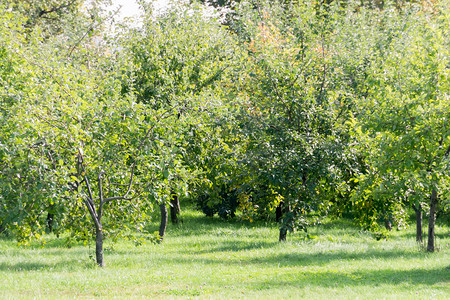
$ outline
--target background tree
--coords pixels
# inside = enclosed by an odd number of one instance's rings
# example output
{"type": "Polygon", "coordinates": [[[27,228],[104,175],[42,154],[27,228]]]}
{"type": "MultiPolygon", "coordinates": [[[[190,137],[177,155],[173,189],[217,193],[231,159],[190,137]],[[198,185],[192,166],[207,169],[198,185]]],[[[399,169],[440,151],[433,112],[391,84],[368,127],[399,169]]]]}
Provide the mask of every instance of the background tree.
{"type": "Polygon", "coordinates": [[[253,192],[252,198],[265,198],[261,195],[271,195],[269,203],[264,204],[260,203],[258,207],[274,207],[282,200],[288,211],[281,229],[280,241],[284,239],[286,230],[296,227],[305,228],[306,224],[304,216],[310,211],[319,211],[327,207],[329,199],[320,197],[321,182],[331,175],[335,161],[331,158],[340,156],[340,135],[335,123],[346,117],[335,104],[335,94],[331,93],[334,82],[333,67],[331,66],[330,39],[332,25],[328,19],[315,16],[316,8],[311,5],[294,7],[288,12],[281,5],[265,4],[255,11],[251,5],[243,8],[248,11],[245,26],[248,35],[241,41],[247,48],[249,60],[247,71],[241,80],[245,99],[241,120],[248,143],[242,165],[248,166],[248,173],[253,175],[250,181],[258,184],[257,193],[253,192]]]}
{"type": "Polygon", "coordinates": [[[436,18],[435,23],[426,18],[422,18],[422,13],[418,8],[413,20],[410,15],[397,16],[394,10],[385,12],[382,26],[389,26],[390,35],[378,45],[380,54],[374,59],[375,63],[368,80],[369,85],[367,96],[359,101],[360,123],[357,134],[360,145],[369,145],[366,158],[372,171],[360,177],[366,181],[379,178],[368,191],[379,194],[389,190],[390,199],[394,198],[393,190],[408,196],[409,203],[422,208],[423,199],[429,198],[429,226],[427,251],[434,251],[434,223],[439,194],[443,193],[448,177],[445,171],[448,167],[449,131],[448,120],[448,65],[447,56],[448,42],[445,37],[448,33],[448,26],[441,17],[436,18]]]}
{"type": "MultiPolygon", "coordinates": [[[[150,107],[170,109],[176,118],[175,125],[177,129],[177,139],[173,146],[179,149],[179,153],[183,158],[185,166],[196,173],[200,172],[199,178],[208,176],[213,165],[208,162],[201,160],[216,157],[211,153],[217,145],[211,145],[219,138],[222,124],[217,124],[222,115],[226,112],[227,95],[220,88],[236,58],[236,48],[235,43],[218,21],[216,17],[199,5],[187,6],[183,4],[174,5],[158,18],[152,18],[150,7],[142,30],[138,30],[137,38],[129,43],[129,49],[136,68],[134,75],[136,79],[132,87],[136,92],[138,101],[150,107]],[[206,156],[201,155],[201,152],[207,152],[206,156]]],[[[174,195],[178,197],[179,191],[174,188],[174,195]]],[[[179,175],[174,174],[174,180],[179,175]]]]}

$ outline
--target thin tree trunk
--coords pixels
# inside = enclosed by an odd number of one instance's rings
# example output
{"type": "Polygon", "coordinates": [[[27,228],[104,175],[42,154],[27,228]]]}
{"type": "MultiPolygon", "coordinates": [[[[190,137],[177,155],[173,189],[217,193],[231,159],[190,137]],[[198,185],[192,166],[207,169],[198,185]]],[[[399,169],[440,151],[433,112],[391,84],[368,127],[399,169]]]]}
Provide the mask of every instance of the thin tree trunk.
{"type": "Polygon", "coordinates": [[[180,213],[180,205],[178,196],[174,193],[171,194],[171,199],[170,204],[171,202],[170,211],[170,216],[172,224],[178,224],[179,222],[178,216],[180,213]]]}
{"type": "Polygon", "coordinates": [[[392,224],[389,214],[390,213],[384,212],[384,217],[385,215],[384,219],[385,227],[388,231],[392,231],[392,224]]]}
{"type": "Polygon", "coordinates": [[[47,226],[50,233],[53,231],[54,214],[49,212],[47,214],[47,226]]]}
{"type": "Polygon", "coordinates": [[[280,202],[276,209],[276,222],[280,222],[283,215],[282,208],[282,203],[284,202],[280,202]]]}
{"type": "Polygon", "coordinates": [[[285,211],[285,217],[283,221],[283,223],[280,229],[279,239],[280,243],[282,241],[286,241],[286,239],[288,228],[292,228],[292,217],[290,213],[291,213],[291,207],[290,205],[286,205],[288,206],[283,208],[287,211],[285,211]]]}
{"type": "Polygon", "coordinates": [[[423,214],[421,205],[420,204],[416,207],[417,206],[413,206],[413,208],[416,214],[416,241],[420,243],[424,242],[423,241],[423,235],[422,222],[422,218],[423,214]]]}
{"type": "Polygon", "coordinates": [[[160,241],[163,241],[167,225],[168,220],[168,216],[167,207],[165,203],[164,202],[160,204],[161,217],[161,221],[159,231],[160,241]]]}
{"type": "Polygon", "coordinates": [[[104,266],[103,259],[103,235],[102,228],[96,228],[96,261],[98,266],[102,267],[104,266]]]}
{"type": "Polygon", "coordinates": [[[392,231],[392,223],[389,219],[385,219],[385,227],[388,231],[392,231]]]}
{"type": "Polygon", "coordinates": [[[436,212],[438,199],[437,196],[437,189],[433,188],[430,199],[430,212],[429,217],[428,236],[428,240],[427,251],[430,252],[434,252],[435,248],[435,230],[436,212]]]}
{"type": "Polygon", "coordinates": [[[286,241],[287,230],[288,229],[284,226],[280,228],[279,240],[280,242],[285,241],[286,241]]]}

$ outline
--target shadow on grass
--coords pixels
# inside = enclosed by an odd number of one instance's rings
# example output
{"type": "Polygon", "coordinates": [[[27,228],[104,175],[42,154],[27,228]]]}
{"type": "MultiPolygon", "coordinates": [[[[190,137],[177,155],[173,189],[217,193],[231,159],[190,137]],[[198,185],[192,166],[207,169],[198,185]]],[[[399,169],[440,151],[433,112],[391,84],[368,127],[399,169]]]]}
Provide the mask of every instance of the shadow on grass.
{"type": "Polygon", "coordinates": [[[257,257],[249,259],[249,263],[264,263],[276,265],[283,267],[308,266],[312,265],[319,266],[327,265],[335,261],[349,261],[378,260],[380,259],[385,260],[402,258],[408,259],[422,258],[428,254],[417,252],[408,252],[396,250],[370,250],[365,252],[352,252],[338,251],[330,253],[316,253],[312,254],[308,253],[288,253],[276,255],[269,257],[259,258],[257,257]]]}
{"type": "Polygon", "coordinates": [[[230,241],[226,241],[224,242],[220,242],[216,247],[212,246],[208,246],[208,249],[197,251],[191,252],[194,254],[201,254],[217,252],[237,252],[254,250],[259,249],[266,249],[271,248],[279,244],[279,242],[256,241],[252,242],[230,241]]]}
{"type": "Polygon", "coordinates": [[[41,271],[59,271],[66,272],[70,270],[78,269],[95,268],[96,266],[94,263],[86,259],[82,261],[80,257],[80,260],[76,259],[71,259],[62,261],[55,263],[31,262],[20,262],[14,263],[0,262],[0,271],[7,272],[18,272],[41,271]]]}
{"type": "Polygon", "coordinates": [[[15,238],[13,236],[2,233],[0,235],[0,241],[5,242],[10,242],[15,241],[15,238]]]}
{"type": "Polygon", "coordinates": [[[377,270],[369,270],[350,272],[324,272],[320,273],[314,272],[304,272],[296,274],[288,273],[277,278],[277,280],[261,281],[257,283],[258,289],[270,289],[278,287],[293,286],[303,287],[305,285],[325,287],[330,288],[330,287],[361,286],[378,286],[387,285],[391,286],[407,284],[408,286],[423,285],[433,285],[441,283],[445,283],[450,281],[450,266],[431,269],[393,270],[389,269],[377,270]]]}
{"type": "MultiPolygon", "coordinates": [[[[399,251],[389,251],[371,250],[363,253],[350,253],[344,252],[307,254],[309,253],[293,254],[281,254],[268,257],[254,256],[243,257],[242,255],[216,257],[212,258],[195,255],[188,255],[182,258],[180,257],[164,258],[160,260],[161,265],[169,264],[194,265],[198,268],[204,265],[217,264],[218,270],[220,265],[242,266],[256,272],[249,281],[243,280],[245,285],[251,285],[257,289],[270,289],[288,287],[304,287],[304,285],[330,288],[348,286],[363,286],[404,285],[409,286],[420,285],[432,285],[450,282],[450,265],[430,269],[420,268],[412,268],[405,270],[392,269],[388,268],[378,269],[372,265],[369,269],[358,267],[357,271],[352,268],[346,269],[346,260],[350,266],[352,260],[361,260],[355,264],[359,266],[365,265],[363,260],[375,260],[380,259],[387,260],[402,257],[407,259],[420,258],[428,254],[420,253],[407,253],[399,251]],[[314,268],[295,268],[305,266],[324,266],[335,261],[341,261],[343,267],[335,268],[331,271],[314,268]],[[274,274],[267,281],[265,276],[258,277],[258,272],[262,269],[273,270],[274,274]]],[[[229,249],[230,245],[218,247],[214,250],[229,249]]]]}
{"type": "MultiPolygon", "coordinates": [[[[337,249],[333,252],[327,251],[308,253],[302,248],[302,242],[298,246],[298,250],[289,246],[290,252],[284,251],[276,236],[268,242],[266,237],[258,236],[260,231],[249,232],[245,231],[246,238],[251,235],[251,239],[240,240],[240,236],[232,235],[236,230],[266,227],[272,229],[277,228],[277,224],[259,222],[255,223],[243,222],[232,220],[225,221],[217,217],[210,218],[191,212],[183,216],[183,223],[178,226],[172,226],[168,229],[167,236],[179,237],[184,236],[196,236],[205,235],[194,247],[187,246],[182,258],[179,254],[180,250],[173,244],[155,252],[173,249],[174,255],[166,255],[159,257],[155,263],[168,266],[196,264],[200,266],[208,264],[227,265],[243,265],[252,268],[273,268],[286,267],[292,271],[286,270],[286,277],[282,275],[280,279],[269,283],[261,282],[262,285],[266,284],[273,285],[309,284],[306,279],[314,284],[322,286],[331,286],[337,282],[341,284],[358,285],[360,280],[375,285],[396,282],[409,282],[413,284],[429,284],[448,281],[450,270],[448,266],[434,270],[413,269],[405,271],[389,270],[366,271],[322,273],[314,273],[306,271],[294,274],[292,270],[298,272],[294,267],[311,266],[323,266],[338,261],[345,263],[355,260],[362,264],[366,261],[381,259],[386,260],[399,258],[408,259],[423,258],[434,254],[429,254],[418,251],[404,251],[400,249],[389,250],[373,249],[367,250],[361,249],[354,252],[337,249]],[[266,250],[276,248],[269,255],[266,250]],[[212,241],[208,241],[208,235],[213,237],[212,241]],[[211,252],[215,257],[208,256],[211,252]],[[252,252],[260,249],[264,250],[252,252]]],[[[63,271],[96,267],[92,261],[87,260],[87,247],[68,250],[65,246],[63,240],[55,237],[43,248],[50,248],[51,252],[46,252],[45,256],[61,256],[63,261],[52,263],[30,262],[0,262],[0,271],[21,272],[27,271],[50,270],[63,271]],[[81,259],[72,259],[65,256],[67,251],[81,259]]],[[[111,250],[109,254],[105,248],[105,260],[109,261],[108,254],[116,256],[128,256],[127,260],[118,260],[117,265],[132,264],[141,260],[140,255],[141,250],[137,247],[136,250],[111,250]]],[[[348,222],[344,221],[335,223],[320,225],[320,231],[333,229],[341,234],[358,233],[357,229],[348,222]]],[[[178,243],[193,242],[185,239],[177,239],[178,243]]]]}
{"type": "Polygon", "coordinates": [[[261,265],[279,267],[325,266],[336,261],[342,262],[379,260],[410,259],[423,258],[431,254],[420,252],[411,252],[396,250],[370,250],[363,252],[354,252],[338,251],[326,253],[287,253],[271,255],[263,254],[243,255],[241,251],[273,247],[277,243],[257,243],[251,244],[242,243],[238,245],[234,242],[225,242],[216,247],[212,247],[208,250],[193,252],[182,258],[176,257],[167,258],[167,263],[189,264],[194,262],[198,264],[215,264],[220,265],[224,264],[249,265],[261,265]],[[228,259],[225,263],[223,258],[219,256],[218,258],[200,257],[198,255],[213,253],[221,253],[225,255],[229,252],[233,252],[237,254],[235,259],[228,259]]]}
{"type": "MultiPolygon", "coordinates": [[[[405,238],[411,240],[415,240],[416,238],[416,234],[417,233],[413,232],[401,231],[403,232],[398,232],[390,238],[395,239],[395,238],[399,239],[403,239],[405,238]]],[[[446,239],[450,239],[450,231],[446,232],[448,233],[443,232],[437,233],[435,233],[435,238],[443,240],[446,239]]],[[[426,231],[424,231],[423,236],[423,240],[426,241],[428,237],[428,235],[426,231]]]]}

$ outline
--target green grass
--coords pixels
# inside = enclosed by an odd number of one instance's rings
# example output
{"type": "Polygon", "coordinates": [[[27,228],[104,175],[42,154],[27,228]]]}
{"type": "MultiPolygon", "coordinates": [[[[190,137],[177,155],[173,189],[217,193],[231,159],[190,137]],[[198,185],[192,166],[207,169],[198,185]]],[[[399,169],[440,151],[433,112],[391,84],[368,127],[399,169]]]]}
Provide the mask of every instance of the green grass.
{"type": "MultiPolygon", "coordinates": [[[[376,241],[371,234],[363,232],[344,222],[332,222],[309,229],[309,236],[300,232],[288,236],[288,242],[277,243],[278,231],[276,225],[250,224],[207,218],[196,212],[186,210],[183,214],[184,223],[177,227],[169,226],[164,244],[147,243],[138,247],[126,241],[115,244],[105,241],[105,269],[98,268],[90,257],[93,253],[92,247],[75,246],[69,249],[65,248],[60,240],[53,238],[44,246],[18,247],[14,241],[0,238],[0,299],[35,298],[51,299],[70,298],[214,298],[249,298],[276,299],[303,298],[314,299],[419,298],[450,299],[450,239],[448,227],[437,227],[439,252],[427,253],[421,250],[414,241],[414,228],[404,231],[395,231],[388,240],[376,241]]],[[[154,223],[152,229],[156,230],[158,226],[154,223]]]]}

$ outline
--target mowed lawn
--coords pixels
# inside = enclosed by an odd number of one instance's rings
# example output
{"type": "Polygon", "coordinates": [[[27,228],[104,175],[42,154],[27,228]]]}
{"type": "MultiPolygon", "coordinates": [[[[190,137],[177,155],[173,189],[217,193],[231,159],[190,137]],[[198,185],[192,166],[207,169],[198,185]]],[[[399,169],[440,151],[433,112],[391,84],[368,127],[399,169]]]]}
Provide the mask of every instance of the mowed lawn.
{"type": "MultiPolygon", "coordinates": [[[[44,247],[37,244],[27,247],[18,247],[15,241],[4,238],[0,238],[0,299],[32,298],[37,299],[86,298],[197,298],[306,299],[350,299],[385,298],[450,299],[450,227],[437,226],[437,253],[426,253],[415,243],[414,226],[405,231],[394,231],[388,240],[376,241],[370,233],[364,232],[350,224],[330,222],[310,229],[307,234],[300,232],[288,235],[288,242],[279,243],[277,226],[273,224],[225,222],[217,218],[208,218],[195,211],[184,211],[182,224],[176,227],[169,224],[166,238],[162,244],[146,243],[138,247],[129,241],[122,241],[114,244],[107,239],[105,254],[106,268],[97,268],[92,258],[94,242],[89,248],[79,244],[67,249],[61,239],[50,237],[44,247]]],[[[150,230],[157,229],[156,222],[150,230]]]]}

